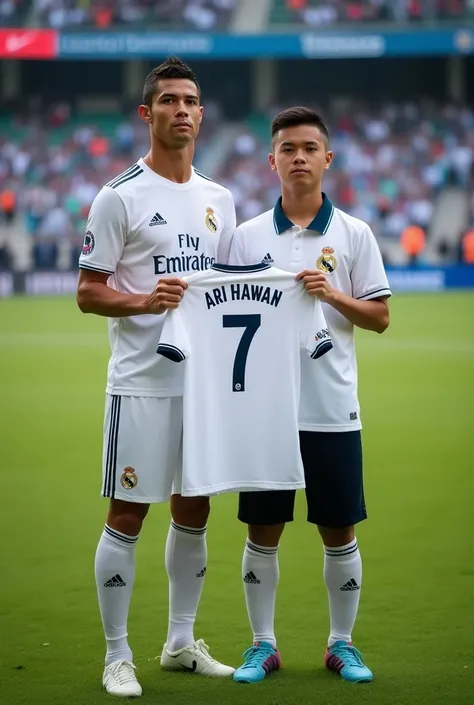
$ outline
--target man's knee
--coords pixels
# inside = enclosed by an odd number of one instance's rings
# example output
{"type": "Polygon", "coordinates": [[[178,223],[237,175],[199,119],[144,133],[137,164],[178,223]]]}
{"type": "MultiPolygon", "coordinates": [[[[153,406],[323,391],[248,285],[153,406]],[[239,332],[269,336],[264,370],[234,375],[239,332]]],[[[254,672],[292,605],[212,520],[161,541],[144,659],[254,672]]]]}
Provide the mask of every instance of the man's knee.
{"type": "Polygon", "coordinates": [[[107,522],[108,526],[120,532],[130,536],[137,536],[141,530],[143,522],[149,510],[149,505],[122,501],[122,500],[111,499],[108,513],[107,522]]]}
{"type": "Polygon", "coordinates": [[[248,530],[248,535],[251,542],[259,546],[272,547],[278,546],[282,534],[285,527],[284,523],[273,525],[249,525],[248,530]]]}
{"type": "Polygon", "coordinates": [[[175,523],[193,528],[203,528],[207,523],[210,512],[210,502],[209,497],[184,497],[176,494],[171,496],[170,501],[170,507],[173,520],[175,523]]]}
{"type": "Polygon", "coordinates": [[[354,540],[355,534],[354,526],[340,527],[335,527],[317,526],[324,545],[328,547],[332,547],[337,548],[341,546],[344,546],[350,543],[354,540]]]}

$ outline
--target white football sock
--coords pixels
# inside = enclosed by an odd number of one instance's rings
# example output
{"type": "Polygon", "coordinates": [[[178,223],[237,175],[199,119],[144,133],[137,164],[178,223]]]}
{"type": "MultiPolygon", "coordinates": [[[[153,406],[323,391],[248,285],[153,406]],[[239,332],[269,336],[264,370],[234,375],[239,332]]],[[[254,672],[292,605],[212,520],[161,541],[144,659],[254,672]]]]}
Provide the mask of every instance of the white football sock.
{"type": "Polygon", "coordinates": [[[100,610],[107,646],[105,664],[108,665],[114,661],[122,659],[132,661],[132,652],[128,644],[127,621],[135,575],[135,547],[139,536],[129,536],[105,525],[97,549],[95,559],[95,576],[100,610]]]}
{"type": "Polygon", "coordinates": [[[268,642],[276,649],[276,640],[274,632],[274,621],[276,594],[279,577],[278,547],[262,547],[247,540],[243,554],[242,573],[245,597],[250,624],[252,629],[254,642],[268,642]]]}
{"type": "Polygon", "coordinates": [[[172,522],[168,534],[165,552],[165,563],[169,581],[169,623],[167,641],[167,650],[175,651],[194,642],[194,625],[197,611],[203,587],[207,561],[206,527],[198,529],[182,526],[172,522]]]}
{"type": "Polygon", "coordinates": [[[324,578],[328,592],[330,615],[330,634],[328,642],[329,647],[339,640],[351,642],[351,636],[357,615],[362,581],[362,563],[356,538],[350,544],[336,548],[324,547],[324,578]]]}

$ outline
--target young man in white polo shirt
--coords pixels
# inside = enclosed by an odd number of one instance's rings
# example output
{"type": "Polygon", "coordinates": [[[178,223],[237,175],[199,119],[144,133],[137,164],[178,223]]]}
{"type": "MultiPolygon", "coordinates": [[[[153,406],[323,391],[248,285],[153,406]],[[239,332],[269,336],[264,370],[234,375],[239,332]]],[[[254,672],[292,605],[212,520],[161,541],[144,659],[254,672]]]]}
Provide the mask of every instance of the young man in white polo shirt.
{"type": "MultiPolygon", "coordinates": [[[[322,301],[334,348],[316,364],[302,358],[302,383],[300,411],[300,445],[305,471],[308,521],[317,525],[324,547],[324,577],[329,597],[330,631],[325,658],[326,668],[338,672],[343,679],[354,682],[372,681],[373,675],[352,643],[352,631],[357,615],[363,567],[353,526],[366,518],[362,468],[361,424],[357,390],[357,371],[354,343],[354,326],[382,333],[390,323],[387,301],[391,294],[377,243],[368,225],[334,207],[321,189],[323,175],[332,163],[328,130],[321,116],[308,108],[297,107],[284,110],[273,120],[270,165],[280,176],[282,195],[273,209],[239,226],[233,238],[230,257],[230,264],[248,264],[263,261],[298,274],[308,292],[322,301]]],[[[241,682],[258,682],[281,665],[274,632],[274,610],[279,573],[277,553],[280,538],[286,522],[293,520],[295,491],[272,491],[240,494],[239,519],[250,526],[242,566],[246,602],[253,635],[253,646],[247,650],[244,664],[234,673],[234,680],[241,682]]]]}

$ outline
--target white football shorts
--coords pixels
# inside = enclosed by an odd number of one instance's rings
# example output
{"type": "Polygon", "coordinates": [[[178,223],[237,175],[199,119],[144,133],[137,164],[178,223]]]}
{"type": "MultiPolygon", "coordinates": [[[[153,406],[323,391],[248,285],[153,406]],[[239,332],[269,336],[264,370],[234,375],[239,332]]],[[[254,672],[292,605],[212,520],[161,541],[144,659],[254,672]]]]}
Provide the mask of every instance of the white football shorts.
{"type": "Polygon", "coordinates": [[[152,397],[133,397],[106,394],[104,429],[102,496],[137,503],[156,503],[167,502],[172,493],[181,493],[182,459],[183,404],[181,397],[156,398],[152,397]]]}

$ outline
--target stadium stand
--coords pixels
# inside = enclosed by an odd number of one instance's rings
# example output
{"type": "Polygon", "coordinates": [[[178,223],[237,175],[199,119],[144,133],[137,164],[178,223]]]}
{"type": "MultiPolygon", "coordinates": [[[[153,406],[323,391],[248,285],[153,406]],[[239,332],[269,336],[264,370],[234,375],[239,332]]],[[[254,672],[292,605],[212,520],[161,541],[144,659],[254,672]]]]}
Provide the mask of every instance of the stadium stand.
{"type": "Polygon", "coordinates": [[[322,27],[337,23],[413,22],[439,20],[458,20],[466,16],[473,11],[472,3],[468,0],[430,0],[423,2],[416,0],[274,0],[270,20],[272,24],[290,24],[301,23],[314,27],[322,27]]]}
{"type": "Polygon", "coordinates": [[[183,29],[188,28],[205,31],[225,27],[228,23],[236,5],[236,0],[158,0],[86,0],[33,0],[30,11],[29,25],[47,26],[59,29],[75,27],[79,28],[90,27],[105,29],[113,25],[139,26],[159,25],[167,29],[183,29]]]}
{"type": "MultiPolygon", "coordinates": [[[[335,158],[324,187],[336,204],[350,213],[369,222],[379,240],[386,259],[392,262],[406,261],[400,242],[401,233],[409,226],[420,226],[427,235],[427,246],[421,256],[431,261],[460,257],[460,236],[474,225],[474,198],[468,199],[474,184],[474,110],[449,104],[420,103],[384,104],[375,109],[360,103],[354,104],[341,111],[330,105],[324,112],[331,127],[335,158]]],[[[54,106],[40,118],[2,118],[0,125],[0,195],[2,255],[0,265],[26,269],[33,262],[37,268],[73,269],[82,240],[85,222],[91,202],[102,185],[147,151],[147,131],[137,118],[125,115],[74,116],[66,104],[54,106]]],[[[219,108],[207,112],[199,142],[197,164],[209,163],[209,154],[216,154],[210,174],[233,191],[239,223],[272,206],[279,193],[278,180],[267,165],[269,116],[252,116],[244,123],[229,125],[219,117],[219,108]]]]}

